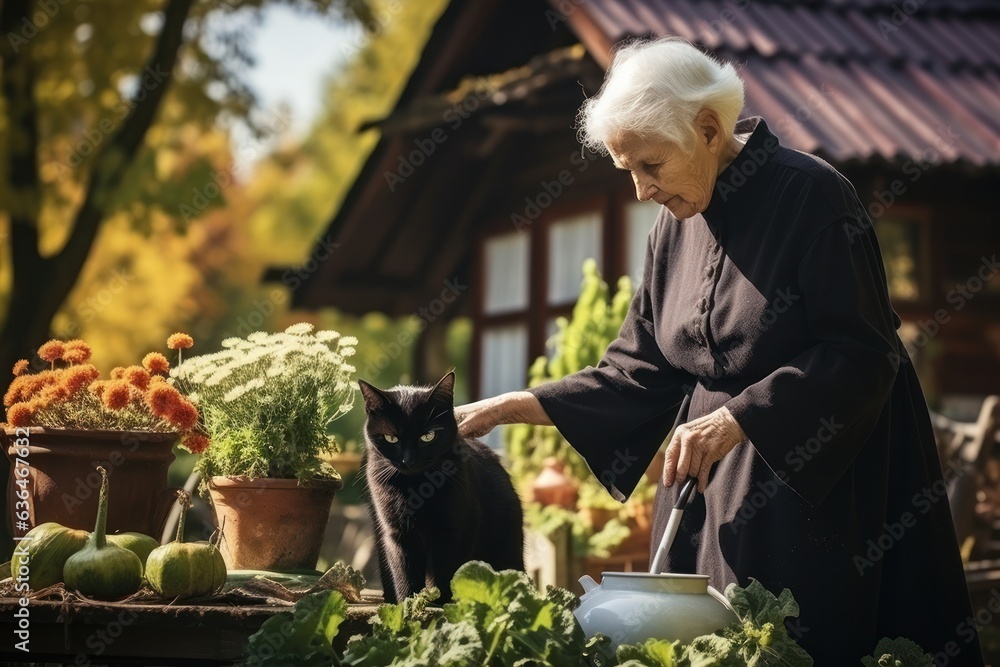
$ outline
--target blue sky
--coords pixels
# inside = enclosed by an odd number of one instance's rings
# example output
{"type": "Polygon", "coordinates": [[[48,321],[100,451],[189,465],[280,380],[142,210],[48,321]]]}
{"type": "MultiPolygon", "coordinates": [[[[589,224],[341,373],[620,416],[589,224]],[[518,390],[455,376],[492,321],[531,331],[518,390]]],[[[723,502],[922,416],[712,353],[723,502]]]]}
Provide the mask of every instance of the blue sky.
{"type": "Polygon", "coordinates": [[[263,23],[253,30],[250,49],[257,59],[255,67],[247,73],[247,81],[259,96],[262,108],[271,109],[283,102],[291,106],[293,131],[304,131],[319,109],[324,81],[344,60],[343,41],[351,36],[351,30],[332,20],[308,14],[300,14],[284,6],[272,5],[264,11],[263,23]]]}

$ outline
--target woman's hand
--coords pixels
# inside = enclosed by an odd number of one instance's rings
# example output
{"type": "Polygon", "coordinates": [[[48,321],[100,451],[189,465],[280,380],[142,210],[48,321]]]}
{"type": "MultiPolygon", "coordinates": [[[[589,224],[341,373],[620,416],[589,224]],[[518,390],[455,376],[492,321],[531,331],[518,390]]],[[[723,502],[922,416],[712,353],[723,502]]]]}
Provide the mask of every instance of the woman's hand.
{"type": "Polygon", "coordinates": [[[727,408],[723,406],[714,412],[676,427],[665,453],[664,484],[669,487],[678,479],[685,480],[689,476],[695,476],[699,479],[698,490],[703,493],[707,487],[709,475],[713,464],[720,460],[738,444],[746,440],[747,436],[727,408]]]}
{"type": "Polygon", "coordinates": [[[527,391],[505,393],[495,397],[455,407],[454,412],[458,426],[459,435],[463,437],[478,438],[486,435],[499,424],[520,423],[539,425],[553,425],[536,397],[527,391]]]}
{"type": "Polygon", "coordinates": [[[483,437],[495,428],[501,421],[502,414],[495,398],[491,398],[455,407],[454,413],[458,426],[459,435],[463,437],[476,438],[483,437]]]}

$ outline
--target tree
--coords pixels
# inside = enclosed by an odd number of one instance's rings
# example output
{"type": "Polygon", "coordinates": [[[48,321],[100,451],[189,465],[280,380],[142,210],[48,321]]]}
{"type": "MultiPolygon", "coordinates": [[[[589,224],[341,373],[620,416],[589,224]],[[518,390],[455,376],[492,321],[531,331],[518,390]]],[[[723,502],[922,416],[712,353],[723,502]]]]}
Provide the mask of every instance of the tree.
{"type": "MultiPolygon", "coordinates": [[[[214,174],[208,161],[195,161],[165,182],[158,175],[157,154],[190,125],[208,128],[220,122],[245,119],[253,129],[260,131],[252,94],[238,77],[239,65],[249,60],[241,45],[252,19],[268,0],[104,0],[100,3],[68,3],[63,0],[3,0],[0,12],[0,202],[5,203],[8,232],[4,262],[8,284],[0,329],[0,373],[5,373],[19,357],[28,357],[47,338],[52,320],[78,280],[102,225],[117,212],[125,211],[140,226],[157,210],[171,217],[180,228],[188,221],[181,213],[192,182],[206,185],[214,174]]],[[[294,7],[366,21],[372,20],[364,0],[283,0],[294,7]]],[[[7,477],[6,457],[0,458],[0,475],[7,477]]]]}

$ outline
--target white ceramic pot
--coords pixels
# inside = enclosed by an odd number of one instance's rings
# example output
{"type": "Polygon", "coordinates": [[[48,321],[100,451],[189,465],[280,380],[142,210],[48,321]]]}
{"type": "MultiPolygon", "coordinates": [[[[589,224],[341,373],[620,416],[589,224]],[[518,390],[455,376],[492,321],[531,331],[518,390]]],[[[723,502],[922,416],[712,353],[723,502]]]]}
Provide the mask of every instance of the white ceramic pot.
{"type": "Polygon", "coordinates": [[[713,632],[740,620],[723,595],[708,585],[708,577],[703,575],[628,573],[603,572],[600,586],[588,575],[579,580],[585,591],[580,605],[574,613],[588,637],[601,633],[609,637],[616,646],[620,644],[642,643],[651,638],[689,642],[699,636],[713,632]]]}

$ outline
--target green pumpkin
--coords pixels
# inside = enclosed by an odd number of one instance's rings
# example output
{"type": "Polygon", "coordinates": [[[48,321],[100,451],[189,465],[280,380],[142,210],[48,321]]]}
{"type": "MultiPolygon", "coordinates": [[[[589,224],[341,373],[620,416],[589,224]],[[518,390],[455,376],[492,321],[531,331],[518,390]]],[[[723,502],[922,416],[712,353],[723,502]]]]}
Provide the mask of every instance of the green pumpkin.
{"type": "Polygon", "coordinates": [[[175,540],[154,550],[147,559],[145,576],[150,587],[163,597],[168,599],[199,597],[210,595],[216,592],[226,583],[227,571],[225,562],[218,547],[212,541],[187,543],[182,542],[187,508],[190,504],[190,496],[182,490],[182,508],[175,540]]]}
{"type": "Polygon", "coordinates": [[[63,571],[66,561],[86,545],[88,537],[88,531],[68,528],[54,522],[46,522],[33,528],[16,545],[11,560],[11,572],[14,577],[22,576],[27,573],[30,590],[39,590],[63,581],[63,571]]]}
{"type": "Polygon", "coordinates": [[[137,555],[144,566],[150,553],[160,545],[159,541],[150,536],[137,532],[125,532],[107,536],[107,541],[112,544],[122,547],[131,551],[137,555]]]}
{"type": "Polygon", "coordinates": [[[128,549],[109,543],[106,536],[106,523],[108,507],[108,478],[104,467],[97,467],[102,476],[97,518],[94,532],[89,535],[86,545],[66,561],[63,571],[63,579],[67,587],[89,597],[105,600],[115,600],[138,592],[142,582],[143,565],[139,557],[128,549]]]}

